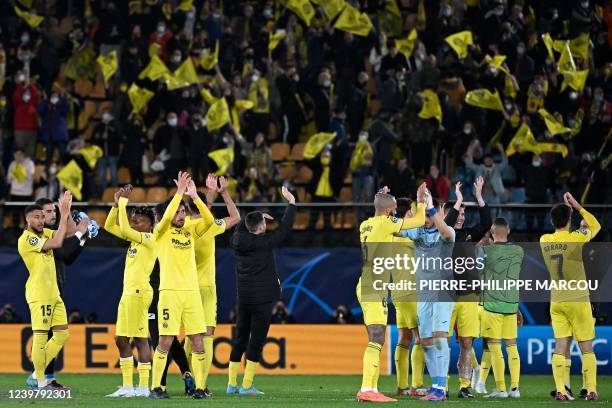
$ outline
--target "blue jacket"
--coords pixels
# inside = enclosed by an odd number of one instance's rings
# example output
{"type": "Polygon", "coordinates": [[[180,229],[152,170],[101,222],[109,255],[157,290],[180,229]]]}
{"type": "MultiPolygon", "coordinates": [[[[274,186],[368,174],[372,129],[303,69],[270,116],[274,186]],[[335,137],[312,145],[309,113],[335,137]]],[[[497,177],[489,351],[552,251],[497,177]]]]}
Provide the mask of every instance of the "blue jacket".
{"type": "Polygon", "coordinates": [[[40,139],[44,142],[52,141],[61,142],[61,141],[68,142],[68,136],[67,121],[66,119],[68,111],[68,104],[66,100],[61,97],[55,106],[54,106],[48,102],[44,101],[39,104],[38,109],[39,115],[41,120],[41,124],[39,128],[40,139]]]}

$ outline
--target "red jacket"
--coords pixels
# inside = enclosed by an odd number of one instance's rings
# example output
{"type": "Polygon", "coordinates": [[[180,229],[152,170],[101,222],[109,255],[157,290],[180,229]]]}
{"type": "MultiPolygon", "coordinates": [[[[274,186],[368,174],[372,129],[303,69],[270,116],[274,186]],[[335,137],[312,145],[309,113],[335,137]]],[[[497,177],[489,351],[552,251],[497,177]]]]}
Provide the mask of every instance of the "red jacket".
{"type": "Polygon", "coordinates": [[[428,188],[432,193],[433,197],[438,198],[442,203],[447,201],[450,195],[450,180],[446,177],[441,175],[434,181],[428,174],[424,180],[428,188]]]}
{"type": "Polygon", "coordinates": [[[38,124],[37,107],[39,100],[39,94],[37,89],[33,84],[28,85],[27,90],[28,88],[31,95],[30,101],[26,102],[23,99],[23,94],[26,89],[21,83],[16,88],[13,94],[13,102],[15,107],[14,122],[14,131],[38,131],[38,124]]]}

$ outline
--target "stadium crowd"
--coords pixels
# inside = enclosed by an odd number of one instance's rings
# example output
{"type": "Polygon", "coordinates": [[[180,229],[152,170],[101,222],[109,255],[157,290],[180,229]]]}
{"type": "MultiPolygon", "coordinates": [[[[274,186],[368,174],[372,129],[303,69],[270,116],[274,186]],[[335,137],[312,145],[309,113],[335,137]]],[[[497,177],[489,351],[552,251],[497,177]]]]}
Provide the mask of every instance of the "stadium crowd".
{"type": "Polygon", "coordinates": [[[173,186],[170,176],[188,167],[199,184],[211,170],[231,176],[232,194],[243,202],[280,202],[279,187],[284,185],[298,190],[299,201],[329,202],[338,201],[370,202],[377,185],[388,185],[398,198],[416,189],[417,181],[424,178],[435,197],[443,201],[453,198],[452,181],[469,185],[480,174],[485,178],[484,199],[489,203],[549,203],[557,200],[557,192],[568,190],[580,198],[590,182],[589,203],[610,203],[609,147],[604,142],[609,135],[612,106],[612,6],[607,1],[409,0],[311,1],[100,0],[56,1],[16,0],[0,4],[0,202],[60,197],[59,171],[74,160],[82,175],[82,200],[102,199],[105,189],[129,182],[140,187],[173,186]],[[309,137],[323,132],[337,135],[305,158],[309,137]],[[483,89],[500,96],[495,102],[467,103],[469,92],[483,89]],[[525,126],[536,148],[512,148],[512,142],[525,126]],[[446,37],[468,31],[471,37],[458,45],[446,37]],[[351,6],[362,20],[344,18],[351,6]],[[231,152],[220,158],[209,152],[231,152]],[[587,69],[586,79],[578,77],[587,69]]]}

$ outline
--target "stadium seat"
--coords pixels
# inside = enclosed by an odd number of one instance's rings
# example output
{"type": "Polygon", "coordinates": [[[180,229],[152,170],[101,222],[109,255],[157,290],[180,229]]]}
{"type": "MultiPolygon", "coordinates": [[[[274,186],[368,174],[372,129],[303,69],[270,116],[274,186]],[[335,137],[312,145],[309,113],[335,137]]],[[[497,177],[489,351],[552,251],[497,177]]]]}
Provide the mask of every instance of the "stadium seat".
{"type": "Polygon", "coordinates": [[[46,167],[45,165],[40,165],[40,164],[35,166],[35,170],[33,178],[35,183],[39,183],[41,179],[42,176],[44,175],[46,167]]]}
{"type": "Polygon", "coordinates": [[[307,229],[309,224],[310,216],[310,212],[307,210],[301,210],[296,213],[293,225],[293,229],[302,231],[307,229]]]}
{"type": "Polygon", "coordinates": [[[90,219],[95,220],[101,228],[103,228],[107,215],[107,211],[100,209],[92,209],[88,211],[87,212],[87,216],[88,215],[90,219]]]}
{"type": "Polygon", "coordinates": [[[294,184],[299,184],[297,185],[305,184],[309,183],[313,175],[312,171],[308,166],[302,165],[293,181],[294,184]]]}
{"type": "Polygon", "coordinates": [[[135,187],[130,194],[129,198],[131,202],[141,203],[146,201],[146,193],[145,189],[139,187],[135,187]]]}
{"type": "Polygon", "coordinates": [[[96,114],[94,117],[99,118],[101,118],[103,113],[111,109],[112,107],[112,102],[110,101],[104,101],[99,103],[96,114]]]}
{"type": "Polygon", "coordinates": [[[346,175],[343,182],[344,185],[351,185],[352,183],[352,174],[349,169],[346,175]]]}
{"type": "Polygon", "coordinates": [[[151,174],[153,175],[145,175],[144,178],[144,184],[148,186],[152,186],[157,184],[159,180],[159,176],[155,174],[151,174]]]}
{"type": "Polygon", "coordinates": [[[148,189],[146,196],[146,202],[153,203],[159,203],[163,202],[167,199],[168,193],[166,188],[162,187],[153,187],[148,189]]]}
{"type": "Polygon", "coordinates": [[[176,193],[177,192],[177,188],[175,187],[168,189],[168,196],[169,198],[173,197],[176,193]]]}
{"type": "Polygon", "coordinates": [[[272,160],[276,162],[285,160],[288,157],[290,149],[288,144],[284,143],[274,143],[270,146],[271,150],[272,160]]]}
{"type": "Polygon", "coordinates": [[[343,214],[342,225],[344,229],[351,230],[355,228],[357,224],[357,216],[355,212],[353,211],[344,211],[343,214]]]}
{"type": "Polygon", "coordinates": [[[298,202],[308,202],[309,200],[309,195],[304,187],[297,187],[296,190],[297,194],[297,198],[298,202]]]}
{"type": "Polygon", "coordinates": [[[106,89],[103,80],[99,79],[98,80],[93,87],[90,93],[89,92],[89,97],[94,98],[105,98],[106,96],[106,89]]]}
{"type": "Polygon", "coordinates": [[[93,88],[93,83],[90,81],[86,79],[77,79],[74,84],[74,92],[80,96],[83,97],[87,97],[93,88]]]}
{"type": "Polygon", "coordinates": [[[304,158],[304,149],[305,145],[302,143],[297,143],[291,148],[291,152],[287,158],[288,160],[297,161],[302,161],[304,158]]]}
{"type": "Polygon", "coordinates": [[[296,174],[296,169],[294,165],[281,165],[279,168],[279,176],[281,180],[288,180],[293,178],[296,174]]]}
{"type": "Polygon", "coordinates": [[[114,195],[119,189],[115,187],[109,187],[104,190],[101,200],[101,201],[106,203],[110,203],[114,202],[114,195]]]}
{"type": "Polygon", "coordinates": [[[340,193],[338,201],[341,202],[351,202],[353,201],[352,190],[350,187],[342,187],[340,193]]]}
{"type": "Polygon", "coordinates": [[[128,168],[124,166],[120,166],[117,173],[118,183],[121,185],[123,185],[131,183],[131,178],[130,173],[128,168]]]}

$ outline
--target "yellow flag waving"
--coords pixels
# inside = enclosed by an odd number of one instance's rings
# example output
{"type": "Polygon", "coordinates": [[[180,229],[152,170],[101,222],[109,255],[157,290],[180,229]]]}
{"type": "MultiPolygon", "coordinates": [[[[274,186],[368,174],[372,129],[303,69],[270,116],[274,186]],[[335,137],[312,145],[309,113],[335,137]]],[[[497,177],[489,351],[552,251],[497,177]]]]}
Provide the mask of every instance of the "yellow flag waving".
{"type": "Polygon", "coordinates": [[[25,181],[27,173],[24,165],[20,163],[15,163],[15,164],[12,169],[11,173],[13,177],[18,181],[16,182],[22,183],[25,181]]]}
{"type": "Polygon", "coordinates": [[[555,60],[553,49],[553,41],[549,33],[546,33],[542,35],[542,39],[548,53],[548,55],[551,61],[554,62],[555,60]]]}
{"type": "Polygon", "coordinates": [[[311,21],[315,14],[314,6],[307,0],[288,0],[286,6],[290,10],[292,11],[305,22],[307,26],[310,26],[311,21]]]}
{"type": "Polygon", "coordinates": [[[117,72],[118,66],[117,52],[114,50],[105,55],[99,55],[96,60],[102,71],[105,82],[108,82],[111,77],[117,72]]]}
{"type": "Polygon", "coordinates": [[[214,52],[211,53],[210,50],[206,50],[201,56],[199,61],[199,65],[206,70],[212,70],[216,66],[218,62],[219,48],[219,41],[216,41],[215,46],[214,52]]]}
{"type": "Polygon", "coordinates": [[[254,103],[250,100],[236,100],[233,107],[231,109],[231,122],[234,129],[236,133],[240,133],[241,128],[240,121],[240,117],[239,115],[241,110],[249,110],[254,107],[254,103]]]}
{"type": "Polygon", "coordinates": [[[373,150],[369,142],[367,140],[357,142],[353,155],[350,161],[350,167],[351,171],[355,171],[358,168],[365,165],[368,166],[372,164],[373,150]]]}
{"type": "Polygon", "coordinates": [[[318,5],[322,8],[324,14],[330,21],[334,19],[342,10],[346,4],[346,0],[312,0],[312,2],[318,5]]]}
{"type": "Polygon", "coordinates": [[[57,175],[58,180],[68,189],[77,200],[82,200],[82,195],[81,191],[83,182],[83,174],[81,169],[78,165],[75,160],[72,160],[58,172],[57,175]]]}
{"type": "Polygon", "coordinates": [[[398,17],[401,17],[401,13],[397,5],[397,4],[396,0],[387,0],[385,10],[398,17]]]}
{"type": "Polygon", "coordinates": [[[286,34],[284,30],[280,30],[273,34],[271,32],[269,35],[269,39],[268,50],[270,53],[275,49],[286,36],[286,34]]]}
{"type": "Polygon", "coordinates": [[[417,8],[417,20],[419,27],[424,28],[426,27],[426,11],[424,3],[424,0],[419,0],[417,8]]]}
{"type": "Polygon", "coordinates": [[[471,31],[463,31],[451,35],[445,38],[445,42],[456,52],[460,59],[465,59],[468,55],[468,46],[473,44],[473,37],[471,31]]]}
{"type": "Polygon", "coordinates": [[[166,74],[165,79],[168,90],[173,90],[189,86],[193,84],[199,83],[199,79],[196,72],[191,58],[187,58],[171,75],[166,74]]]}
{"type": "Polygon", "coordinates": [[[487,89],[482,88],[471,91],[466,94],[466,103],[475,106],[483,108],[496,110],[503,111],[503,106],[500,98],[498,92],[492,93],[487,89]]]}
{"type": "Polygon", "coordinates": [[[587,69],[580,71],[560,71],[563,76],[563,80],[561,86],[561,91],[564,91],[568,85],[573,89],[579,92],[583,90],[588,76],[589,70],[587,69]]]}
{"type": "Polygon", "coordinates": [[[225,98],[221,98],[216,100],[210,107],[206,115],[207,125],[207,129],[211,132],[216,130],[220,128],[230,121],[230,114],[228,106],[225,98]]]}
{"type": "Polygon", "coordinates": [[[177,8],[182,11],[183,11],[187,12],[190,11],[193,5],[193,0],[181,0],[177,8]]]}
{"type": "Polygon", "coordinates": [[[234,159],[234,151],[233,147],[228,147],[226,148],[212,151],[207,155],[218,165],[218,170],[214,174],[218,176],[224,175],[228,167],[233,163],[234,159]]]}
{"type": "Polygon", "coordinates": [[[132,105],[134,113],[139,113],[142,109],[154,95],[154,93],[146,88],[142,88],[138,87],[134,82],[128,90],[128,96],[132,105]]]}
{"type": "Polygon", "coordinates": [[[399,52],[403,54],[407,59],[411,56],[414,49],[415,42],[417,38],[417,34],[416,29],[412,29],[407,38],[403,39],[396,39],[395,44],[399,52]]]}
{"type": "Polygon", "coordinates": [[[372,22],[367,14],[361,12],[349,4],[347,4],[335,23],[334,28],[341,30],[350,32],[357,35],[364,36],[368,36],[372,28],[372,22]]]}
{"type": "Polygon", "coordinates": [[[559,71],[575,71],[576,67],[569,47],[569,42],[565,41],[562,48],[561,55],[557,63],[559,71]]]}
{"type": "Polygon", "coordinates": [[[507,57],[504,55],[497,54],[499,55],[496,55],[492,58],[488,55],[487,54],[483,60],[483,63],[488,64],[494,67],[503,72],[507,75],[509,75],[509,73],[505,66],[503,64],[507,57]]]}
{"type": "Polygon", "coordinates": [[[530,152],[538,154],[545,152],[561,153],[563,157],[566,157],[568,153],[568,149],[565,145],[558,143],[538,143],[530,129],[524,122],[510,142],[506,150],[506,155],[510,156],[516,153],[521,153],[530,152]]]}
{"type": "Polygon", "coordinates": [[[41,24],[44,19],[44,17],[32,14],[26,11],[22,11],[21,9],[16,6],[14,8],[16,14],[24,20],[29,26],[33,28],[36,27],[41,24]]]}
{"type": "Polygon", "coordinates": [[[560,134],[569,132],[572,130],[566,127],[561,123],[551,114],[547,111],[542,108],[538,110],[539,115],[544,119],[547,128],[552,135],[560,134]]]}
{"type": "Polygon", "coordinates": [[[202,88],[200,92],[201,95],[203,99],[207,104],[211,105],[215,103],[218,99],[211,94],[210,90],[206,89],[207,88],[202,88]]]}
{"type": "Polygon", "coordinates": [[[161,59],[157,55],[153,55],[149,63],[145,69],[139,74],[138,78],[143,79],[147,78],[151,80],[151,81],[155,81],[164,76],[169,74],[169,70],[161,59]]]}
{"type": "Polygon", "coordinates": [[[311,159],[318,155],[327,143],[330,143],[336,136],[336,132],[330,133],[321,132],[311,136],[305,145],[304,150],[304,159],[311,159]]]}
{"type": "Polygon", "coordinates": [[[422,91],[423,103],[422,108],[418,115],[419,117],[424,119],[433,118],[437,119],[440,124],[442,120],[442,112],[438,96],[432,89],[427,89],[422,91]]]}
{"type": "Polygon", "coordinates": [[[148,51],[149,58],[153,58],[155,56],[159,56],[159,52],[161,49],[161,45],[157,43],[153,43],[149,46],[148,51]]]}
{"type": "Polygon", "coordinates": [[[590,40],[588,33],[584,33],[579,36],[569,41],[569,47],[572,54],[574,56],[581,58],[583,61],[588,59],[589,40],[590,40]]]}
{"type": "Polygon", "coordinates": [[[81,155],[83,156],[88,165],[93,171],[99,158],[103,156],[103,151],[99,146],[95,145],[91,145],[85,147],[80,150],[81,155]]]}

